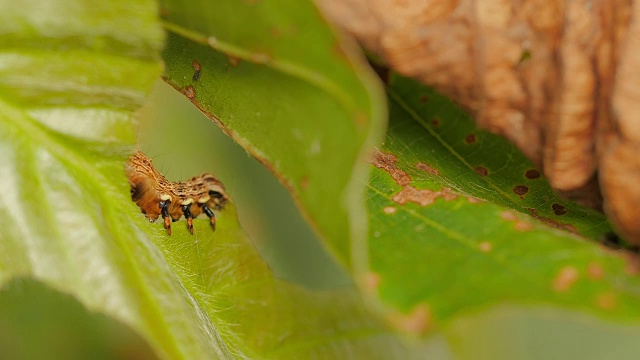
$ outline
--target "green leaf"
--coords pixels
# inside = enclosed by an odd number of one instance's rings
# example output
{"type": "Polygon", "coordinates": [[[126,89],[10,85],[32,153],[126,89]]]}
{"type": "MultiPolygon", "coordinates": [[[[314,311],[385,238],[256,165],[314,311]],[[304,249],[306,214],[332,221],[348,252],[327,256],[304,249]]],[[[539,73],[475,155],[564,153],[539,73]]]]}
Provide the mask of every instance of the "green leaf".
{"type": "MultiPolygon", "coordinates": [[[[88,309],[105,314],[125,323],[142,335],[163,358],[200,358],[216,354],[223,358],[228,352],[214,332],[208,331],[210,325],[165,261],[163,255],[131,219],[136,210],[130,199],[128,186],[123,171],[123,164],[133,145],[133,111],[141,105],[161,70],[159,52],[163,37],[153,1],[145,1],[87,5],[81,1],[58,1],[42,3],[3,2],[0,11],[0,111],[0,170],[3,191],[0,196],[0,285],[16,277],[29,277],[77,298],[88,309]]],[[[149,225],[139,218],[138,224],[149,225]]]]}
{"type": "Polygon", "coordinates": [[[239,226],[233,205],[229,205],[219,216],[215,233],[211,231],[206,220],[196,220],[195,236],[191,236],[184,227],[174,225],[173,236],[167,237],[159,223],[154,229],[159,232],[157,245],[185,288],[211,322],[210,330],[219,333],[226,347],[234,357],[258,359],[343,358],[350,354],[357,354],[357,358],[413,358],[419,354],[420,348],[407,348],[388,330],[365,310],[358,293],[352,287],[328,291],[310,292],[274,278],[272,272],[259,257],[239,226]]]}
{"type": "Polygon", "coordinates": [[[170,84],[184,93],[208,116],[220,124],[240,144],[273,171],[290,190],[315,228],[330,244],[339,260],[348,267],[356,260],[350,250],[350,241],[364,242],[365,223],[362,184],[366,178],[367,171],[363,158],[368,147],[381,138],[385,119],[384,100],[380,86],[356,51],[331,31],[311,2],[289,1],[272,1],[250,2],[240,1],[187,3],[179,1],[163,1],[163,12],[167,27],[171,32],[164,55],[167,66],[165,77],[170,84]]]}
{"type": "Polygon", "coordinates": [[[368,193],[370,223],[368,249],[362,248],[353,251],[369,251],[369,264],[363,281],[381,304],[390,323],[405,332],[421,334],[442,326],[456,317],[475,309],[501,303],[546,304],[582,310],[609,318],[640,320],[640,279],[633,273],[634,256],[607,250],[593,240],[611,231],[603,215],[557,197],[528,160],[504,139],[476,128],[469,116],[444,97],[412,80],[394,77],[389,86],[390,128],[384,145],[374,157],[368,193]],[[526,187],[527,191],[516,191],[517,186],[526,187]]]}

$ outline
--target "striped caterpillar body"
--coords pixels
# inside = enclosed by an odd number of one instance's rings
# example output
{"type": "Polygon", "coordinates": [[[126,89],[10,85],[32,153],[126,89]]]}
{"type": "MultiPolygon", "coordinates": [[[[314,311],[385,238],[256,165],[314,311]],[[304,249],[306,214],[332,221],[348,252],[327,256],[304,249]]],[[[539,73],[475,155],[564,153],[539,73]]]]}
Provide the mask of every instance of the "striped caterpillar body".
{"type": "Polygon", "coordinates": [[[170,182],[156,170],[151,161],[144,153],[138,151],[129,158],[124,168],[131,187],[132,200],[137,204],[150,222],[154,222],[161,215],[163,219],[165,228],[170,236],[171,232],[171,222],[179,220],[184,214],[187,221],[187,228],[193,235],[193,218],[203,213],[209,217],[211,226],[215,231],[215,215],[213,210],[221,210],[229,200],[222,183],[211,174],[203,174],[183,182],[170,182]]]}

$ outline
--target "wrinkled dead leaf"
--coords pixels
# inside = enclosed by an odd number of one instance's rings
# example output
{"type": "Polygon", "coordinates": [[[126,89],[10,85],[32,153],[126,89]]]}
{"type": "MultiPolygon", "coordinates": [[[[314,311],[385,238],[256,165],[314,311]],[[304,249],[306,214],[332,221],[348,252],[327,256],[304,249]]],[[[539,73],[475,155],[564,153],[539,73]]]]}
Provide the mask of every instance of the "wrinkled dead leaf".
{"type": "Polygon", "coordinates": [[[474,112],[479,124],[510,139],[535,162],[540,165],[554,188],[590,206],[599,207],[596,175],[604,197],[604,209],[618,230],[630,241],[640,245],[640,212],[635,211],[640,198],[640,101],[640,1],[622,0],[596,2],[585,0],[570,1],[442,0],[375,0],[319,0],[319,4],[328,16],[353,35],[370,50],[378,54],[394,70],[433,86],[474,112]]]}

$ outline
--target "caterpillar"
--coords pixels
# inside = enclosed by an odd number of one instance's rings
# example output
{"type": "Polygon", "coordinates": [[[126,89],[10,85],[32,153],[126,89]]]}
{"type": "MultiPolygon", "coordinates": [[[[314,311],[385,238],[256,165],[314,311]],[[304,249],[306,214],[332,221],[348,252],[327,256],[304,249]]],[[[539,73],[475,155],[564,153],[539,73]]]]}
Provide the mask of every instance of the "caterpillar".
{"type": "Polygon", "coordinates": [[[155,169],[150,158],[139,150],[128,159],[125,168],[125,172],[130,184],[131,198],[138,205],[142,212],[151,223],[155,221],[162,216],[167,233],[171,236],[171,222],[177,221],[184,215],[187,221],[187,227],[190,233],[193,234],[193,218],[203,213],[209,217],[212,228],[215,232],[216,219],[213,210],[221,210],[230,199],[226,193],[223,184],[211,174],[206,173],[183,182],[170,182],[155,169]]]}

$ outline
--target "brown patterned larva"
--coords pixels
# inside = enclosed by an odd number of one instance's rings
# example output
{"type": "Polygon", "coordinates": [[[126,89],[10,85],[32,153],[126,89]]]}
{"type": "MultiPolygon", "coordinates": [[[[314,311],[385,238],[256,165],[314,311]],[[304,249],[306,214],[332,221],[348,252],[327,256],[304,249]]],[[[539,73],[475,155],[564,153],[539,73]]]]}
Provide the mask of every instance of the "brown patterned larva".
{"type": "Polygon", "coordinates": [[[209,217],[212,228],[215,230],[215,215],[213,211],[222,209],[229,200],[222,183],[211,174],[203,174],[183,182],[170,182],[156,170],[151,161],[144,153],[138,151],[129,158],[125,167],[125,171],[130,183],[132,200],[139,206],[143,214],[152,222],[162,215],[164,226],[170,236],[171,232],[171,222],[178,220],[184,215],[187,220],[187,228],[193,235],[193,218],[203,213],[209,217]]]}

